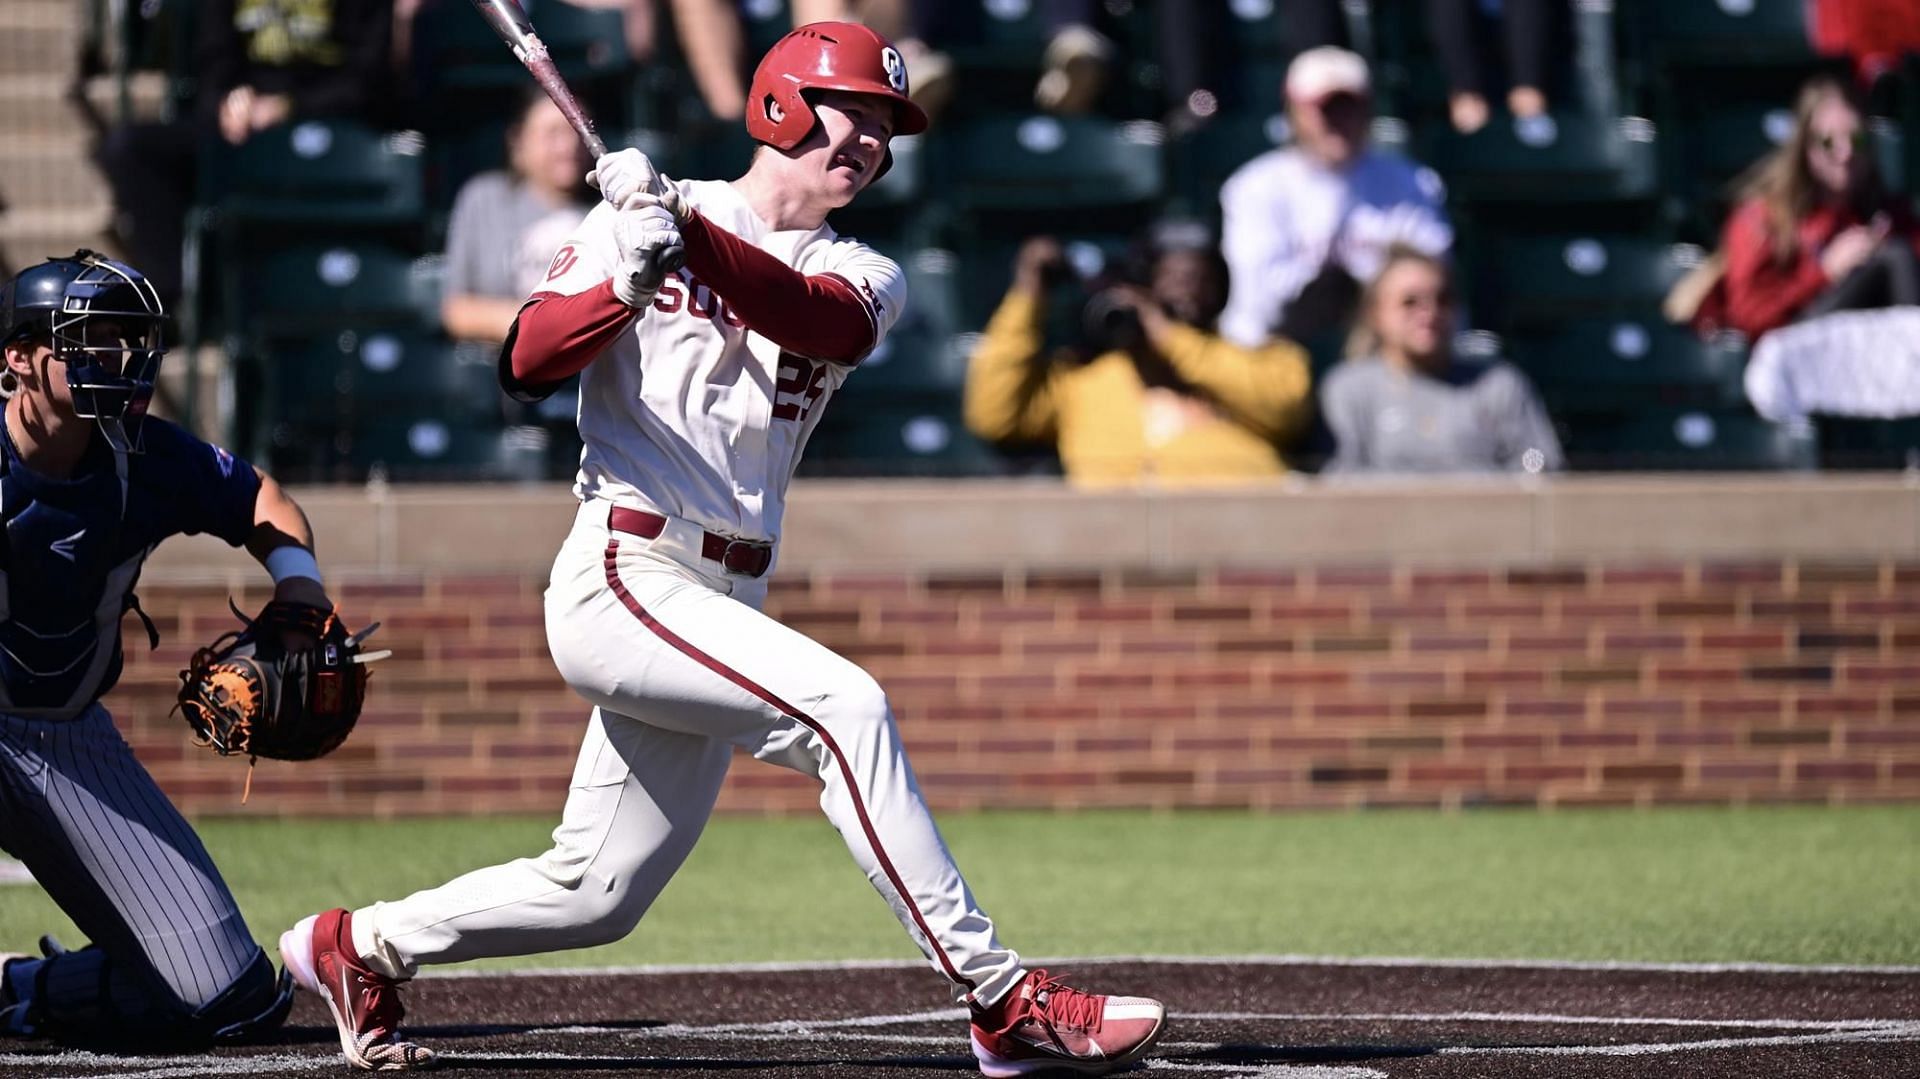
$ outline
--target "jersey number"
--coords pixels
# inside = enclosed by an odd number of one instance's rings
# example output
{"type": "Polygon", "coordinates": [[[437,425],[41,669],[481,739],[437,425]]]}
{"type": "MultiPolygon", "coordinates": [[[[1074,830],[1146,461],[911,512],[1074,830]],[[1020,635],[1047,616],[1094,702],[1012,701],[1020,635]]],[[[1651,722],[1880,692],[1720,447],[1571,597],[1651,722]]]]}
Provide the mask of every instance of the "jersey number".
{"type": "Polygon", "coordinates": [[[825,392],[826,367],[784,350],[780,355],[772,418],[793,421],[804,421],[808,413],[825,392]]]}

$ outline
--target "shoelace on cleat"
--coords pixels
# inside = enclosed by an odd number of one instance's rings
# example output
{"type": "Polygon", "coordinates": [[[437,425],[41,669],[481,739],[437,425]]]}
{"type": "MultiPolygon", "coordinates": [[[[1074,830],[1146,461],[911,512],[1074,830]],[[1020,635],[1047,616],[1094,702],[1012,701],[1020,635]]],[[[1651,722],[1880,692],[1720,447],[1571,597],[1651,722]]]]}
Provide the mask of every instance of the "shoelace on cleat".
{"type": "Polygon", "coordinates": [[[369,1035],[379,1034],[389,1038],[396,1037],[405,1011],[398,989],[386,980],[377,976],[355,971],[354,975],[361,999],[360,1006],[357,1010],[366,1023],[363,1032],[369,1035]]]}
{"type": "Polygon", "coordinates": [[[1034,1016],[1049,1028],[1062,1027],[1094,1031],[1100,1028],[1103,1008],[1098,997],[1073,988],[1050,976],[1043,970],[1034,972],[1031,993],[1034,1016]]]}

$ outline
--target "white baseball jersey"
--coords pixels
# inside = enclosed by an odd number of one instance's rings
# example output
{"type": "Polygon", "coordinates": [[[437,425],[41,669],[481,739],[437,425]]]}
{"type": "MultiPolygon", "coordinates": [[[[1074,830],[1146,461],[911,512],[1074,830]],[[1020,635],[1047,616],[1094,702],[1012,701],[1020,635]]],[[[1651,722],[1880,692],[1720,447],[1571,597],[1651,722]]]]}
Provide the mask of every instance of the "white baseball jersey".
{"type": "MultiPolygon", "coordinates": [[[[359,956],[389,977],[408,977],[421,965],[580,947],[617,940],[635,927],[691,850],[713,806],[736,749],[817,779],[823,808],[856,861],[961,1003],[997,1002],[1026,974],[962,879],[924,803],[885,691],[860,667],[761,612],[767,579],[729,573],[707,556],[701,529],[774,539],[788,481],[821,409],[851,368],[787,354],[760,334],[748,332],[711,290],[684,272],[664,287],[636,324],[585,369],[579,417],[585,445],[577,489],[583,501],[545,593],[547,637],[557,668],[570,686],[594,707],[552,849],[354,912],[351,929],[359,956]],[[606,500],[674,517],[656,538],[612,530],[606,500]]],[[[827,228],[770,233],[726,182],[679,183],[679,189],[710,221],[806,273],[839,275],[865,300],[877,340],[899,315],[905,292],[897,265],[827,228]]],[[[610,209],[602,206],[560,247],[542,290],[576,295],[609,279],[617,262],[610,209]]]]}
{"type": "MultiPolygon", "coordinates": [[[[578,425],[585,444],[575,490],[582,499],[599,498],[688,520],[719,533],[764,540],[777,539],[787,485],[828,400],[853,367],[787,353],[762,334],[750,331],[714,292],[685,269],[667,281],[643,316],[582,374],[578,425]]],[[[897,320],[907,299],[904,276],[896,263],[825,225],[812,230],[771,231],[728,181],[673,181],[683,197],[707,219],[807,275],[834,274],[846,280],[865,301],[877,344],[897,320]]],[[[620,257],[613,230],[616,211],[602,202],[559,248],[536,292],[577,294],[611,279],[620,257]]]]}

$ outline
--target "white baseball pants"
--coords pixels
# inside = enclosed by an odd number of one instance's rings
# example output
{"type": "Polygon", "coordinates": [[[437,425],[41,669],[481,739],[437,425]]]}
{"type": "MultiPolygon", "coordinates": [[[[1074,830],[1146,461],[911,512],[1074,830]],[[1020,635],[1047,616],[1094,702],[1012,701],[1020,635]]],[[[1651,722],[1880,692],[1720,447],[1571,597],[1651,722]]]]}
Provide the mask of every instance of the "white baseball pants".
{"type": "Polygon", "coordinates": [[[551,851],[472,872],[439,887],[354,912],[354,942],[364,961],[392,977],[410,977],[420,965],[593,946],[628,935],[691,850],[711,813],[736,744],[758,759],[815,775],[822,783],[821,806],[861,867],[961,1002],[993,1003],[1024,974],[1016,954],[1001,946],[958,871],[924,803],[882,688],[854,663],[760,613],[766,582],[728,574],[700,555],[702,530],[676,519],[653,541],[608,530],[609,503],[589,499],[557,557],[544,603],[550,648],[562,677],[594,706],[551,851]]]}

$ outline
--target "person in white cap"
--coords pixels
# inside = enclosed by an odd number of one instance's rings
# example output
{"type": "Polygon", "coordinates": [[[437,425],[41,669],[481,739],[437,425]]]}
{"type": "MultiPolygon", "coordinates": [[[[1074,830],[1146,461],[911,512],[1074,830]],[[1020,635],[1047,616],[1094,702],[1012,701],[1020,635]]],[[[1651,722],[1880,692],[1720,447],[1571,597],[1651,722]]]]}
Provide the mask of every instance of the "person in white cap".
{"type": "Polygon", "coordinates": [[[1224,337],[1250,348],[1278,335],[1309,344],[1345,326],[1362,291],[1379,271],[1389,248],[1399,244],[1436,257],[1446,257],[1454,236],[1444,211],[1444,188],[1435,172],[1398,154],[1369,146],[1371,87],[1366,61],[1351,51],[1328,45],[1303,52],[1290,64],[1283,89],[1294,136],[1294,144],[1259,155],[1234,172],[1222,187],[1223,251],[1232,273],[1229,299],[1219,325],[1224,337]]]}

